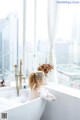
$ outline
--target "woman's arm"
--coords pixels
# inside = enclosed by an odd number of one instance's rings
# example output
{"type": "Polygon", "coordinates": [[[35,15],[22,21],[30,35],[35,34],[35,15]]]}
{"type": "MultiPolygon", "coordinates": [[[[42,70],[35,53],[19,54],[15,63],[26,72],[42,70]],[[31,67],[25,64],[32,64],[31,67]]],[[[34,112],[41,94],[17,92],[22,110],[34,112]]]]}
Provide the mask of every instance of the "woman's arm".
{"type": "Polygon", "coordinates": [[[43,88],[44,89],[41,89],[40,93],[40,97],[49,101],[55,101],[56,99],[56,97],[47,90],[43,88]]]}

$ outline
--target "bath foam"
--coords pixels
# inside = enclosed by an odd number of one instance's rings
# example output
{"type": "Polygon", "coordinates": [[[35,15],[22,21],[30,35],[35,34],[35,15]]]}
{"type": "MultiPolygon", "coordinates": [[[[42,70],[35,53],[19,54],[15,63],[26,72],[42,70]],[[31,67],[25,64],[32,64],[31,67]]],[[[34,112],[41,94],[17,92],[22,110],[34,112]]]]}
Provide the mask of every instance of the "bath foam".
{"type": "Polygon", "coordinates": [[[0,101],[1,105],[0,103],[0,118],[2,113],[7,113],[8,120],[40,120],[40,119],[45,108],[46,102],[47,101],[40,98],[40,97],[36,99],[32,100],[30,100],[28,99],[30,94],[30,93],[29,89],[24,89],[26,90],[21,90],[19,95],[21,96],[17,96],[16,91],[16,90],[5,92],[0,93],[0,99],[1,97],[0,101]]]}
{"type": "Polygon", "coordinates": [[[23,95],[23,96],[16,97],[18,96],[15,97],[15,96],[8,98],[0,97],[0,111],[2,111],[3,109],[3,111],[8,109],[11,108],[21,105],[26,102],[28,101],[27,97],[23,95]]]}

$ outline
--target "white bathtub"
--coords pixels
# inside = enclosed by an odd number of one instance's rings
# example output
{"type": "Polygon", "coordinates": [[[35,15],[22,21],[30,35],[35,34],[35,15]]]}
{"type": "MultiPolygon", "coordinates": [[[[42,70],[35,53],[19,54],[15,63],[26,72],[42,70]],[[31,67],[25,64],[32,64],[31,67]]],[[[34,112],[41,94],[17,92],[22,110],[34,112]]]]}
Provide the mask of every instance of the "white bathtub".
{"type": "MultiPolygon", "coordinates": [[[[37,98],[37,99],[29,101],[26,100],[26,102],[24,99],[24,103],[22,99],[21,103],[18,104],[13,106],[13,105],[10,106],[5,108],[4,110],[4,108],[0,110],[0,118],[2,114],[3,113],[7,113],[8,119],[9,120],[40,120],[41,117],[45,107],[46,103],[46,101],[41,99],[42,98],[37,98]]],[[[16,95],[16,91],[10,91],[12,92],[8,91],[6,92],[1,92],[0,94],[0,98],[7,98],[10,102],[10,99],[11,95],[17,97],[16,95]]],[[[29,94],[28,90],[23,90],[20,92],[20,96],[24,94],[25,94],[27,98],[29,96],[29,94]]],[[[1,102],[0,104],[1,106],[1,102]]]]}

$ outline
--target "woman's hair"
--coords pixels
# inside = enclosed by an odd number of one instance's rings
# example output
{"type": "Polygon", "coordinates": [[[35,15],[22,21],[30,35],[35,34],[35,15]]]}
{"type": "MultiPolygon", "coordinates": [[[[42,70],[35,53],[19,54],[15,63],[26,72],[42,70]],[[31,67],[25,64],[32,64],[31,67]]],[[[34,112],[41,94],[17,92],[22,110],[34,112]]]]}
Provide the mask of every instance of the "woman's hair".
{"type": "Polygon", "coordinates": [[[30,74],[29,79],[29,85],[31,89],[38,87],[37,86],[37,81],[39,80],[43,80],[44,74],[44,72],[42,71],[36,71],[38,72],[34,72],[30,74]]]}
{"type": "Polygon", "coordinates": [[[54,70],[54,66],[53,66],[49,64],[41,64],[43,65],[39,65],[38,70],[42,71],[46,74],[45,75],[49,73],[49,70],[50,72],[53,68],[54,70]]]}

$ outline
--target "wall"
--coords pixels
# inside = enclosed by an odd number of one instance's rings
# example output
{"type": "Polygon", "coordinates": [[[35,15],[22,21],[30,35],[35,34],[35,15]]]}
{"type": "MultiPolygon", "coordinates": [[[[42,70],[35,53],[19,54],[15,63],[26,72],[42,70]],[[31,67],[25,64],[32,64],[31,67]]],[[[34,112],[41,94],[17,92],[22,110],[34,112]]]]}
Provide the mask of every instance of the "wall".
{"type": "Polygon", "coordinates": [[[49,103],[51,102],[47,102],[47,104],[43,114],[41,120],[80,120],[80,98],[75,97],[62,93],[58,91],[54,90],[54,95],[56,96],[57,100],[53,102],[49,103]]]}

